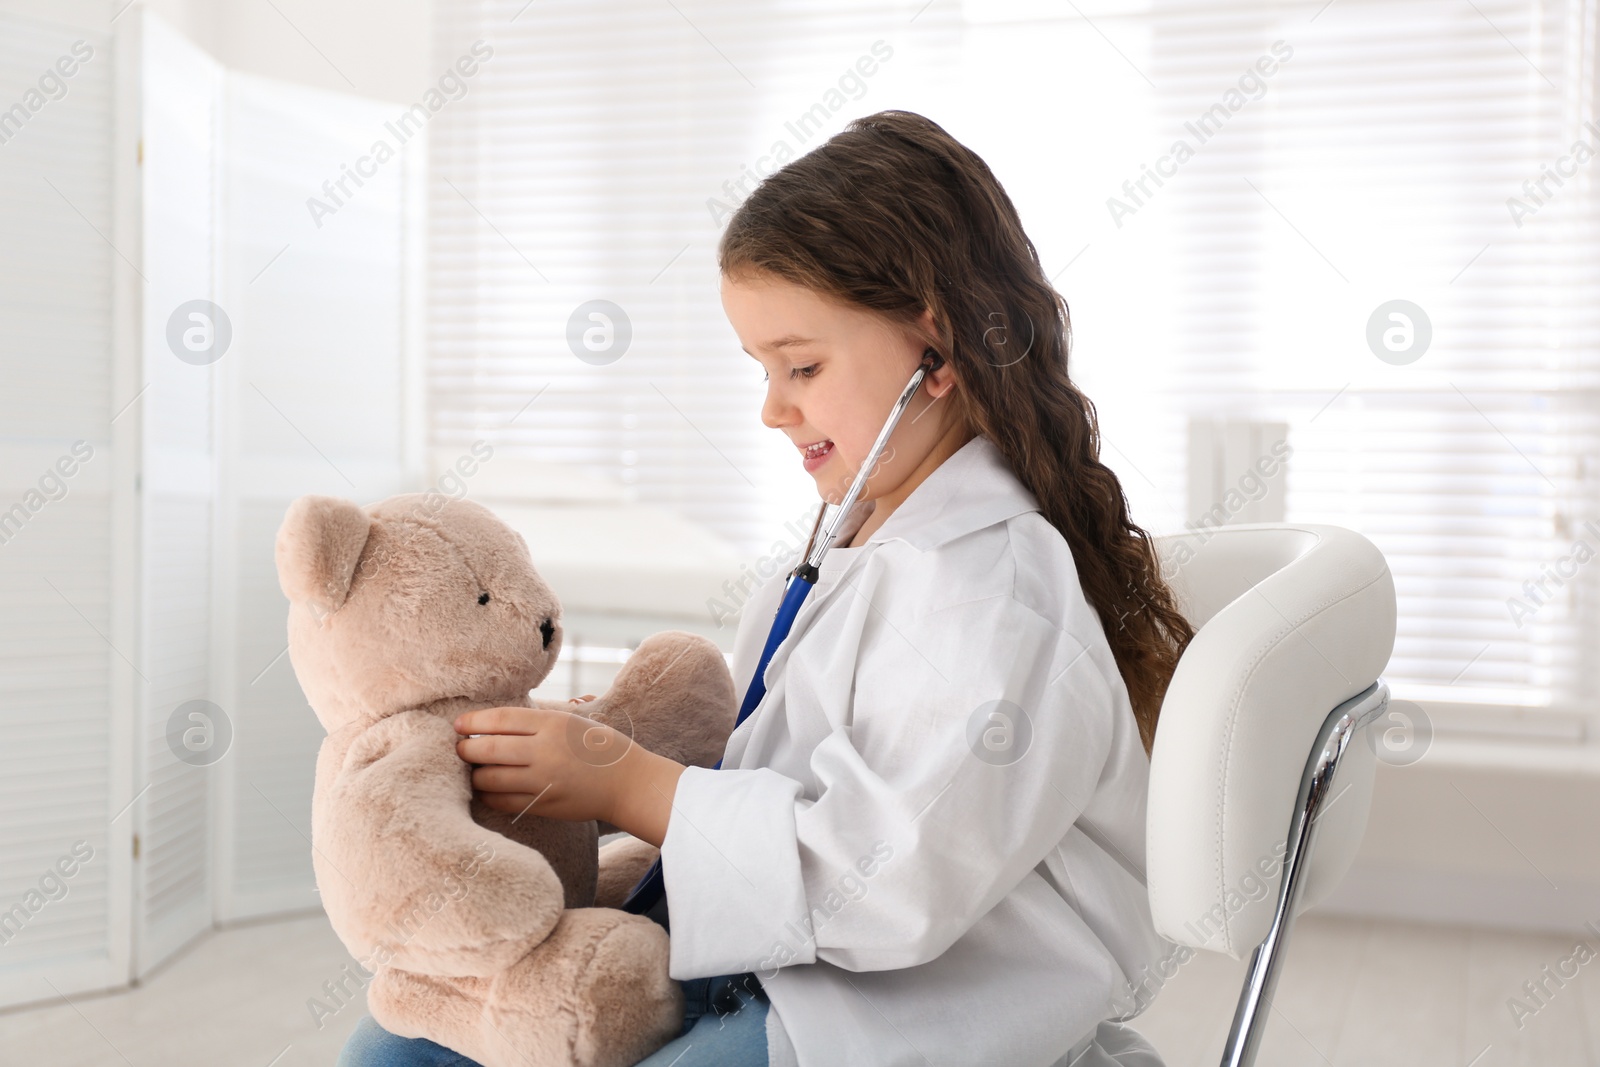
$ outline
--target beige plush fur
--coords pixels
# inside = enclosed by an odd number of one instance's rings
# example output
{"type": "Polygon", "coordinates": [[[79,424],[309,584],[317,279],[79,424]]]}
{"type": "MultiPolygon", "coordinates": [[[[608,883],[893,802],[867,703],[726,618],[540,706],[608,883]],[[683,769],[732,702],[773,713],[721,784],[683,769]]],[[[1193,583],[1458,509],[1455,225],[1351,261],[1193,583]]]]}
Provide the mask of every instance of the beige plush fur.
{"type": "Polygon", "coordinates": [[[683,1011],[682,989],[668,977],[668,936],[654,921],[615,910],[657,851],[630,837],[609,843],[601,862],[597,825],[498,812],[471,798],[470,766],[457,756],[453,718],[466,710],[503,705],[561,707],[624,731],[641,745],[687,764],[711,767],[720,756],[736,715],[734,687],[720,650],[704,637],[677,631],[656,634],[636,648],[606,694],[583,705],[528,697],[557,663],[563,636],[560,602],[538,576],[524,540],[481,505],[433,494],[405,494],[365,508],[335,497],[302,496],[287,511],[275,545],[280,585],[291,603],[288,625],[290,656],[302,690],[328,734],[318,757],[312,812],[314,868],[324,908],[346,948],[376,975],[368,985],[368,1008],[381,1025],[400,1036],[429,1038],[489,1067],[627,1067],[677,1034],[683,1011]]]}

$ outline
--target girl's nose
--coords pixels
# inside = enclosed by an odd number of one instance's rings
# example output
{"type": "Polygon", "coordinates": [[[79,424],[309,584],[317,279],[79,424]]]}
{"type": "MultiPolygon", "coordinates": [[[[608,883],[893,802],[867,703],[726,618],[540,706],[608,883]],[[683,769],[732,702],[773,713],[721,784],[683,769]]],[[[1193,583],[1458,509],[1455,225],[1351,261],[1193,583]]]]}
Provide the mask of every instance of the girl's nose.
{"type": "Polygon", "coordinates": [[[762,407],[761,416],[763,422],[767,427],[775,429],[794,423],[797,410],[794,406],[783,399],[778,390],[769,384],[767,394],[762,407]]]}

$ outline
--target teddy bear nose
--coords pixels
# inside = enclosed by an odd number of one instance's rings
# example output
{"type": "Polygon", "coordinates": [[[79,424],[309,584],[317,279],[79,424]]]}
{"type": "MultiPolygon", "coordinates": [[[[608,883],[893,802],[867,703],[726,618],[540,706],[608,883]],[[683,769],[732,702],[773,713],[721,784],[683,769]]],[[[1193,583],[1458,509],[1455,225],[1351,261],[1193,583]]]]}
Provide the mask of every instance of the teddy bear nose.
{"type": "Polygon", "coordinates": [[[540,624],[540,631],[542,636],[544,649],[548,650],[554,634],[554,628],[552,619],[547,618],[540,624]]]}

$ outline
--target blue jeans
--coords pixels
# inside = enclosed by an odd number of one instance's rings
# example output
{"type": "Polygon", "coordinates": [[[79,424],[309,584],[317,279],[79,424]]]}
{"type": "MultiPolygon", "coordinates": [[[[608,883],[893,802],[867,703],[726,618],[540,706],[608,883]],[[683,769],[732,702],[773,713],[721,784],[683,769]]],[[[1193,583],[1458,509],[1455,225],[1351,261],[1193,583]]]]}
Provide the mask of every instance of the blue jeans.
{"type": "MultiPolygon", "coordinates": [[[[768,1000],[754,973],[680,981],[686,1000],[684,1022],[677,1037],[639,1063],[636,1067],[768,1067],[766,1028],[768,1000]]],[[[362,1018],[341,1052],[336,1067],[480,1067],[476,1062],[430,1040],[402,1038],[387,1032],[369,1015],[362,1018]]]]}

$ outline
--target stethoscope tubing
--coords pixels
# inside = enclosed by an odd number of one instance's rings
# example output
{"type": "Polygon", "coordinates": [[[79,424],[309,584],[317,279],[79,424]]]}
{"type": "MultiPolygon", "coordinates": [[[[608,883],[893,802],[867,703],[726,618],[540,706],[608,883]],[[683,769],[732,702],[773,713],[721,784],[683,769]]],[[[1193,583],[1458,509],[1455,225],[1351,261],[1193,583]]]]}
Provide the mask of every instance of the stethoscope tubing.
{"type": "MultiPolygon", "coordinates": [[[[845,496],[819,537],[815,531],[805,559],[791,573],[751,681],[737,715],[735,729],[747,719],[766,694],[764,674],[774,653],[788,635],[803,604],[818,580],[820,563],[835,540],[839,527],[856,501],[907,406],[927,374],[938,366],[939,357],[930,349],[902,392],[845,496]]],[[[643,914],[655,906],[664,894],[664,875],[659,855],[622,905],[622,910],[635,914],[643,914]]],[[[723,760],[719,758],[713,769],[721,769],[723,760]]]]}

